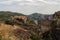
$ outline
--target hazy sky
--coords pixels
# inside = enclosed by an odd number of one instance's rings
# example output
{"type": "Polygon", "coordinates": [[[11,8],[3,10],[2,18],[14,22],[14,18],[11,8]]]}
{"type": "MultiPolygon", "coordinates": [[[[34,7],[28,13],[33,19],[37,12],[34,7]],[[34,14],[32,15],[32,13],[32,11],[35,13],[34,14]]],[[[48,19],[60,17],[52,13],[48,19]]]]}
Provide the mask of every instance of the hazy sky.
{"type": "Polygon", "coordinates": [[[0,11],[8,11],[19,12],[25,14],[29,14],[37,12],[37,13],[48,14],[52,14],[56,11],[60,11],[60,0],[0,0],[0,11]]]}

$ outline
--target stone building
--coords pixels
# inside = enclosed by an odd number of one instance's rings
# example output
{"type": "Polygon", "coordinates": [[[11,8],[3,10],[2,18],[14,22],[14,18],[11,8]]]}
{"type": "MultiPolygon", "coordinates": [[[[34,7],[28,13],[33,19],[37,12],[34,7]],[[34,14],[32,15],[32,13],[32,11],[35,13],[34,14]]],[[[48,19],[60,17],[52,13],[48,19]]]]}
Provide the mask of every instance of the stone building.
{"type": "Polygon", "coordinates": [[[18,20],[20,22],[22,22],[22,20],[25,24],[27,21],[27,16],[13,16],[12,19],[14,22],[18,20]]]}

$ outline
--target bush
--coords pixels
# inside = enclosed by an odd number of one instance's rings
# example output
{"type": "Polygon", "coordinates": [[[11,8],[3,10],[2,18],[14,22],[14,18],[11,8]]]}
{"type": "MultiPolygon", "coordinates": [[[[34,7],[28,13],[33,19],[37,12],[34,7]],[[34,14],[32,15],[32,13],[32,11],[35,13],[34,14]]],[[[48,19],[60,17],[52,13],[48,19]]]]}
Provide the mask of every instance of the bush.
{"type": "Polygon", "coordinates": [[[11,20],[7,20],[6,19],[5,24],[14,25],[14,24],[11,20]]]}
{"type": "Polygon", "coordinates": [[[32,35],[30,38],[33,40],[40,40],[40,37],[37,35],[32,35]]]}

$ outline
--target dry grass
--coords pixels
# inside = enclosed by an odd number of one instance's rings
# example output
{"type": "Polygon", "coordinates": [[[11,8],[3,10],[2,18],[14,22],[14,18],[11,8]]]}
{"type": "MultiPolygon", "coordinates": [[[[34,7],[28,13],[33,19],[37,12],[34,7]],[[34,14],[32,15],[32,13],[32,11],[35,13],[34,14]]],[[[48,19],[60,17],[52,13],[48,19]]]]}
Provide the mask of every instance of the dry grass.
{"type": "Polygon", "coordinates": [[[14,36],[12,30],[13,32],[13,26],[4,24],[5,23],[1,23],[0,26],[0,40],[16,40],[16,37],[14,36]]]}
{"type": "Polygon", "coordinates": [[[20,26],[16,25],[11,26],[13,25],[9,25],[2,23],[0,23],[0,40],[28,40],[29,36],[30,38],[30,33],[29,35],[28,30],[25,29],[20,26]]]}

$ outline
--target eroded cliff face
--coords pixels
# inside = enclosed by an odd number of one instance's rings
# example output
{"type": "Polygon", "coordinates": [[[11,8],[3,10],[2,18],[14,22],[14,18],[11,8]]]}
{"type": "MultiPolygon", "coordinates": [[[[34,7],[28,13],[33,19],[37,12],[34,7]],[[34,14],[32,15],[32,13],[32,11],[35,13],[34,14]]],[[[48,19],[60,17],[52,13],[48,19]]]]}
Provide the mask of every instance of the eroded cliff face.
{"type": "Polygon", "coordinates": [[[56,12],[55,11],[55,15],[54,13],[53,18],[51,26],[52,30],[51,28],[52,33],[51,31],[52,37],[52,39],[55,40],[60,40],[59,36],[60,38],[60,11],[56,12]],[[54,36],[55,36],[55,37],[54,38],[54,36]]]}
{"type": "Polygon", "coordinates": [[[55,11],[55,15],[54,13],[52,17],[53,19],[50,21],[54,21],[54,26],[55,24],[57,29],[58,28],[60,27],[60,11],[56,12],[55,11]]]}
{"type": "Polygon", "coordinates": [[[42,35],[46,38],[47,38],[47,34],[49,38],[47,39],[52,40],[60,40],[59,36],[60,38],[60,11],[57,12],[56,11],[54,15],[53,13],[53,15],[49,20],[50,26],[51,28],[48,33],[48,31],[42,35]]]}

